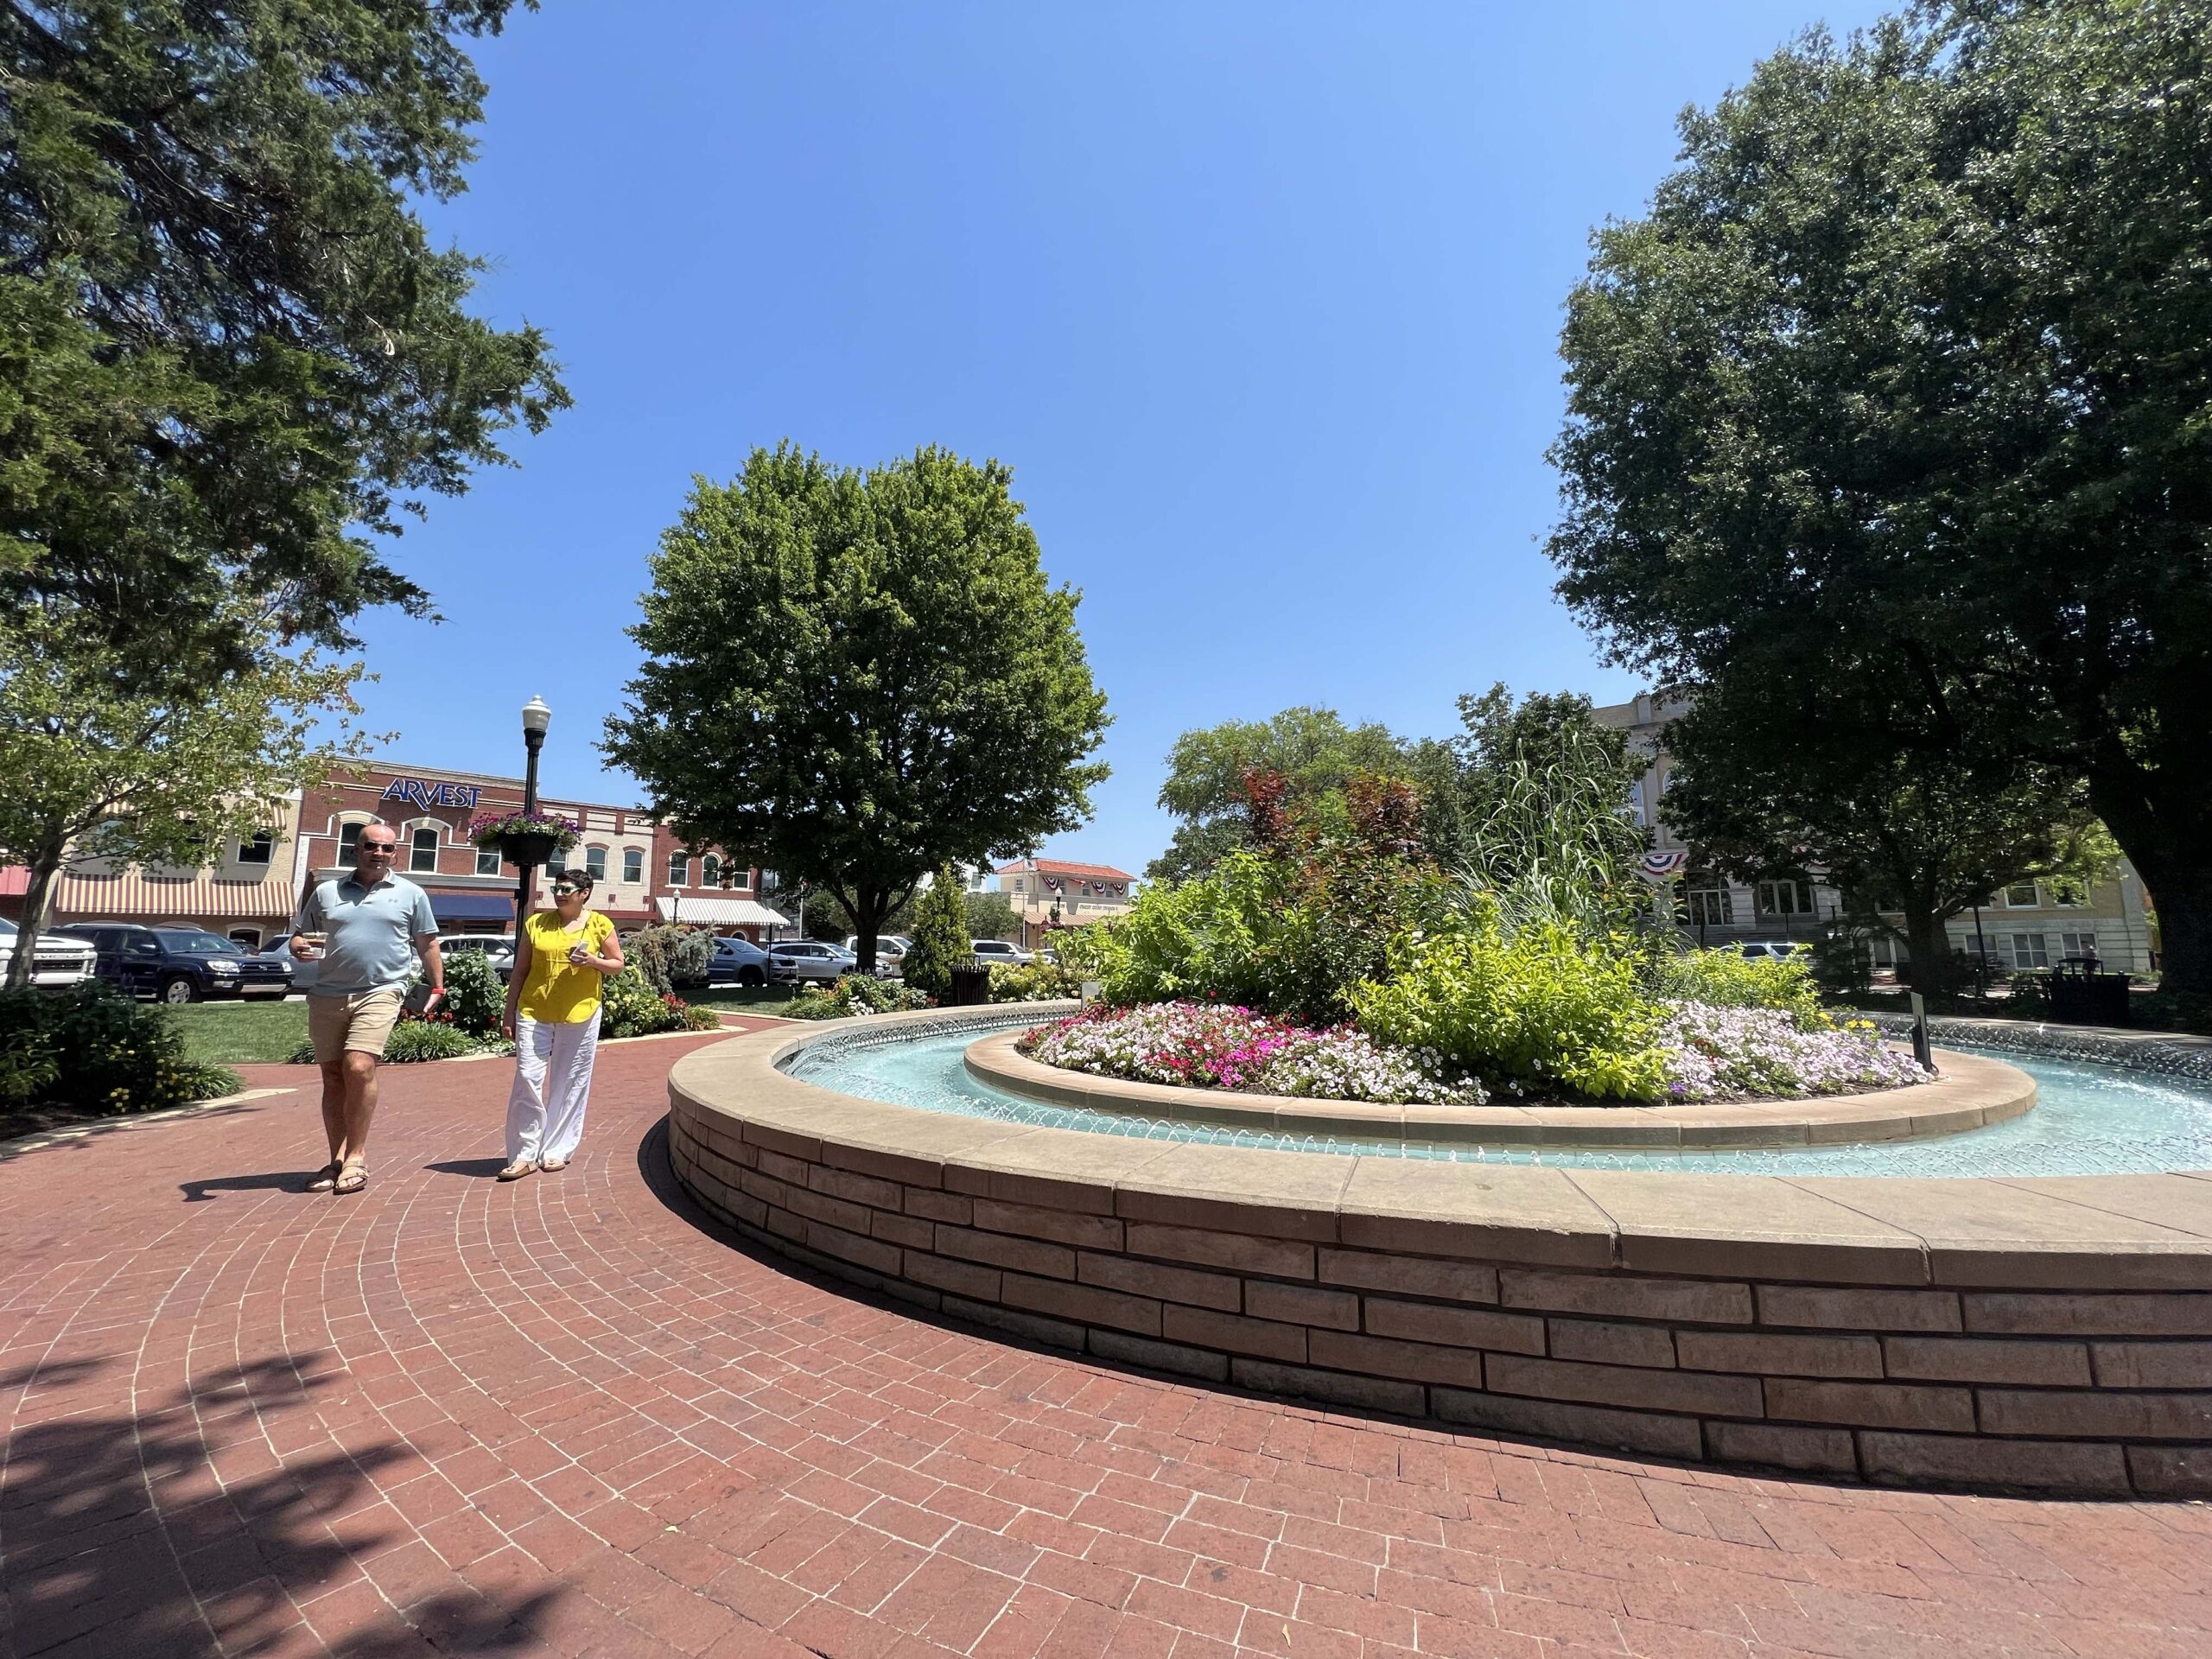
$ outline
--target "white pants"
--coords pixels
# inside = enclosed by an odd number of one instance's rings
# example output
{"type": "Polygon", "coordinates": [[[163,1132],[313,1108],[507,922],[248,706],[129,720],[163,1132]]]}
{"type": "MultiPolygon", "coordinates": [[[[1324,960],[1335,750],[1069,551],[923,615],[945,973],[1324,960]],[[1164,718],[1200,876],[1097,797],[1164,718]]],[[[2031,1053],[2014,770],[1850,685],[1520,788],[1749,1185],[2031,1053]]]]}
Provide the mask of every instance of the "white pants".
{"type": "Polygon", "coordinates": [[[516,1069],[506,1115],[506,1152],[509,1163],[569,1160],[574,1155],[582,1136],[600,1026],[598,1009],[584,1022],[544,1023],[518,1015],[516,1069]]]}

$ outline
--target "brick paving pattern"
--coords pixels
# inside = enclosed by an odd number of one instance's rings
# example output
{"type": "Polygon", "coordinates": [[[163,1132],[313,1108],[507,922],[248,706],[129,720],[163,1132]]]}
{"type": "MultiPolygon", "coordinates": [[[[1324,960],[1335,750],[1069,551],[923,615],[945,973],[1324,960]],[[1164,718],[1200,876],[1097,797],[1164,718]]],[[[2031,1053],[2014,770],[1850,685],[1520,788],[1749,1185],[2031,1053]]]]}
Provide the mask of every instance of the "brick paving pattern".
{"type": "MultiPolygon", "coordinates": [[[[582,1156],[563,1174],[497,1185],[504,1065],[457,1064],[387,1071],[370,1190],[349,1200],[302,1192],[320,1147],[310,1092],[76,1139],[0,1160],[0,1395],[9,1414],[0,1500],[0,1655],[550,1654],[913,1659],[914,1656],[1466,1656],[1470,1659],[1888,1659],[2038,1655],[2196,1659],[2212,1653],[2212,1509],[2195,1504],[2037,1503],[1758,1480],[1340,1416],[1033,1352],[866,1301],[734,1245],[674,1190],[660,1131],[664,1074],[690,1040],[606,1048],[582,1156]]],[[[297,1071],[249,1067],[251,1084],[299,1084],[297,1071]]]]}

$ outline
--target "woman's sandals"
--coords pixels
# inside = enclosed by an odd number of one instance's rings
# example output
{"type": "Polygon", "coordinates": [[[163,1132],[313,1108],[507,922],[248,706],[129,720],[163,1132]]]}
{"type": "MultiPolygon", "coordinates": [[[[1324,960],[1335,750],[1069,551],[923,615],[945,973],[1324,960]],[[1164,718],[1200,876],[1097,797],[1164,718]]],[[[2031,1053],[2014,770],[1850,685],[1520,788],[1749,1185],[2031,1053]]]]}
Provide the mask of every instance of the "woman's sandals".
{"type": "Polygon", "coordinates": [[[540,1166],[535,1162],[524,1160],[509,1164],[498,1172],[497,1179],[503,1182],[517,1180],[536,1173],[540,1166]]]}

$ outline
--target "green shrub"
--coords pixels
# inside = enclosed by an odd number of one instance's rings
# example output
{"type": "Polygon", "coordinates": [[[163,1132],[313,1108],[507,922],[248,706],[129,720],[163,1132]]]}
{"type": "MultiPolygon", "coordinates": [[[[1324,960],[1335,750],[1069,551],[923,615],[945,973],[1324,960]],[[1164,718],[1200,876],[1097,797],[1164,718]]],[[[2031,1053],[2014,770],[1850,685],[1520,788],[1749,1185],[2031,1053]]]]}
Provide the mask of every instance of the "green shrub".
{"type": "Polygon", "coordinates": [[[1274,946],[1283,926],[1276,868],[1257,854],[1239,851],[1224,857],[1204,877],[1147,887],[1116,924],[1114,957],[1105,964],[1107,1000],[1120,1005],[1183,1000],[1224,1001],[1274,1013],[1288,991],[1274,946]]]}
{"type": "Polygon", "coordinates": [[[910,946],[902,962],[901,973],[906,985],[940,999],[950,994],[951,969],[972,960],[971,937],[968,931],[968,911],[957,872],[949,864],[938,870],[930,886],[917,897],[910,946]]]}
{"type": "Polygon", "coordinates": [[[989,969],[988,1001],[995,1003],[1033,1001],[1079,997],[1081,978],[1072,969],[1058,963],[1040,959],[1027,967],[995,964],[989,969]]]}
{"type": "Polygon", "coordinates": [[[658,925],[640,931],[624,942],[626,964],[637,969],[650,988],[664,995],[706,985],[714,953],[713,937],[706,930],[658,925]]]}
{"type": "Polygon", "coordinates": [[[210,1062],[187,1060],[182,1062],[177,1077],[184,1101],[199,1102],[221,1098],[241,1091],[245,1086],[244,1080],[238,1072],[226,1066],[210,1062]]]}
{"type": "Polygon", "coordinates": [[[1854,1000],[1867,994],[1872,987],[1873,964],[1869,939],[1864,932],[1852,928],[1839,928],[1814,943],[1809,954],[1811,976],[1824,992],[1834,997],[1854,1000]]]}
{"type": "Polygon", "coordinates": [[[6,1097],[16,1105],[63,1108],[97,1113],[135,1113],[158,1109],[236,1090],[240,1085],[235,1073],[186,1060],[182,1033],[162,1013],[94,982],[60,994],[29,989],[0,994],[0,1052],[11,1057],[0,1073],[6,1076],[6,1097]]]}
{"type": "Polygon", "coordinates": [[[684,1022],[683,1005],[655,990],[633,963],[607,982],[603,995],[601,1035],[606,1038],[628,1037],[683,1029],[684,1022]]]}
{"type": "Polygon", "coordinates": [[[2014,973],[2010,979],[2010,990],[2005,1005],[2007,1012],[2031,1018],[2047,1018],[2052,1007],[2048,974],[2030,971],[2014,973]]]}
{"type": "Polygon", "coordinates": [[[825,1020],[917,1009],[931,1006],[928,994],[911,986],[892,986],[868,976],[847,975],[827,990],[817,984],[803,985],[782,1011],[788,1017],[809,1020],[825,1020]]]}
{"type": "Polygon", "coordinates": [[[444,985],[447,995],[439,1010],[449,1015],[453,1025],[473,1038],[496,1037],[499,1032],[504,1014],[505,990],[483,950],[470,949],[444,954],[444,985]]]}
{"type": "Polygon", "coordinates": [[[680,1011],[684,1029],[696,1031],[715,1030],[721,1029],[722,1024],[720,1012],[714,1007],[693,1004],[684,1004],[680,1011]]]}
{"type": "Polygon", "coordinates": [[[399,1065],[451,1058],[480,1052],[480,1045],[454,1025],[433,1021],[405,1021],[394,1027],[382,1056],[385,1064],[399,1065]]]}
{"type": "Polygon", "coordinates": [[[1654,1044],[1660,1012],[1641,984],[1634,942],[1624,936],[1591,939],[1567,924],[1551,920],[1522,926],[1509,938],[1491,912],[1475,915],[1460,930],[1405,944],[1397,972],[1386,981],[1362,986],[1354,997],[1359,1027],[1379,1041],[1433,1054],[1446,1065],[1512,1088],[1569,1091],[1586,1097],[1654,1100],[1665,1095],[1664,1057],[1654,1044]]]}
{"type": "Polygon", "coordinates": [[[1772,1008],[1789,1013],[1802,1030],[1826,1029],[1834,1024],[1822,1009],[1820,988],[1802,958],[1750,958],[1732,950],[1694,949],[1681,951],[1663,950],[1652,957],[1646,981],[1653,995],[1673,1001],[1695,1001],[1714,1006],[1772,1008]]]}
{"type": "Polygon", "coordinates": [[[1079,980],[1107,981],[1127,950],[1120,934],[1120,918],[1109,918],[1083,925],[1055,930],[1046,948],[1050,957],[1071,972],[1079,980]]]}
{"type": "Polygon", "coordinates": [[[2212,995],[2184,992],[2156,992],[2135,995],[2131,1003],[2131,1018],[2135,1024],[2153,1028],[2212,1034],[2212,995]]]}
{"type": "Polygon", "coordinates": [[[1203,877],[1146,889],[1111,935],[1103,982],[1108,1000],[1117,1004],[1184,1000],[1222,1001],[1326,1027],[1350,1018],[1356,987],[1388,973],[1392,940],[1436,927],[1446,920],[1443,885],[1430,867],[1354,842],[1323,843],[1295,859],[1272,859],[1250,852],[1230,853],[1203,877]]]}

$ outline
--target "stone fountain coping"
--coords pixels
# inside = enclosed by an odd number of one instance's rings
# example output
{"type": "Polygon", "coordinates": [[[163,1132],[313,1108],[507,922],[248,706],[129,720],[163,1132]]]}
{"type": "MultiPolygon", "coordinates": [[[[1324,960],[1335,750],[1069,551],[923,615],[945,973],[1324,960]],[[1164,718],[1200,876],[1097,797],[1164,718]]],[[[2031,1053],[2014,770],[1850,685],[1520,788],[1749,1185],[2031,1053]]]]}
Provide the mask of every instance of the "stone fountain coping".
{"type": "MultiPolygon", "coordinates": [[[[2094,1291],[2212,1290],[2212,1172],[2020,1178],[1803,1177],[1488,1165],[1166,1141],[1006,1122],[857,1099],[792,1077],[779,1065],[810,1045],[842,1035],[975,1022],[976,1009],[834,1020],[800,1034],[785,1027],[737,1036],[682,1057],[670,1072],[671,1105],[768,1146],[781,1139],[854,1169],[1065,1211],[1282,1238],[1534,1266],[1755,1277],[1847,1285],[2094,1291]]],[[[1037,1004],[1024,1011],[1049,1017],[1073,1005],[1037,1004]]]]}
{"type": "Polygon", "coordinates": [[[1100,1076],[1039,1063],[1015,1052],[1020,1029],[982,1037],[964,1052],[965,1068],[980,1081],[1020,1097],[1110,1114],[1167,1117],[1298,1135],[1382,1135],[1446,1143],[1645,1149],[1803,1147],[1926,1138],[1960,1133],[2019,1116],[2033,1107],[2037,1086],[2026,1074],[2001,1062],[1939,1051],[1937,1080],[1878,1091],[1795,1100],[1686,1104],[1399,1104],[1322,1100],[1167,1085],[1100,1076]]]}

